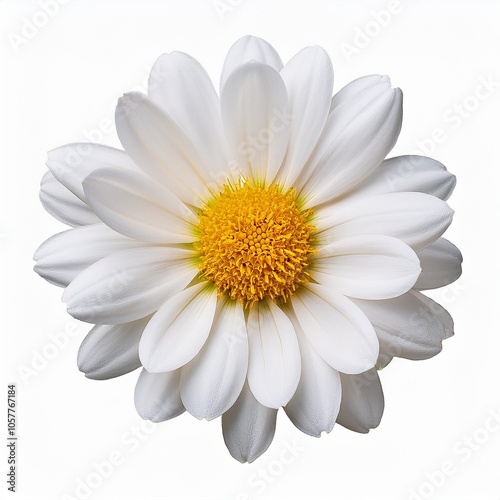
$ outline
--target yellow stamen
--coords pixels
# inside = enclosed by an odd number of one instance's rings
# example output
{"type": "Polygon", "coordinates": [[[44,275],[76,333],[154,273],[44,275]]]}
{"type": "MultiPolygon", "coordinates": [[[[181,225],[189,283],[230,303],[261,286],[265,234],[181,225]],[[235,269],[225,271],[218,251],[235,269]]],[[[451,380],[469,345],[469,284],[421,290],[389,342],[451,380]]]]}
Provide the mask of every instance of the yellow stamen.
{"type": "Polygon", "coordinates": [[[283,192],[276,184],[267,188],[251,184],[246,181],[233,186],[225,185],[223,191],[204,207],[199,216],[199,242],[195,245],[200,257],[200,270],[203,277],[214,283],[220,294],[228,293],[229,297],[250,306],[259,300],[266,298],[287,300],[295,291],[298,285],[308,281],[309,275],[305,270],[310,255],[316,250],[312,247],[311,234],[315,229],[308,221],[312,214],[311,210],[301,211],[297,204],[294,189],[283,192]]]}

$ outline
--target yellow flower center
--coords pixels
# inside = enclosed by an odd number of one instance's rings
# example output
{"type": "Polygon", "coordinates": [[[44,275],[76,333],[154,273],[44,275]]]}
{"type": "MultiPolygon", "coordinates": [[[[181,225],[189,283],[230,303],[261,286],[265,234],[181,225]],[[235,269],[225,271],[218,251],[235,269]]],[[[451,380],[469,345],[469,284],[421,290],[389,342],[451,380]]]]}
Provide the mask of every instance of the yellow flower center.
{"type": "Polygon", "coordinates": [[[234,185],[225,185],[223,191],[206,205],[199,216],[199,241],[196,246],[200,259],[200,270],[203,277],[213,282],[220,294],[228,293],[229,297],[250,306],[259,300],[266,298],[286,301],[295,291],[300,283],[307,282],[309,277],[306,269],[310,255],[316,250],[312,247],[311,234],[315,229],[309,222],[312,214],[311,210],[300,210],[293,189],[283,192],[278,185],[263,188],[245,181],[234,185]]]}

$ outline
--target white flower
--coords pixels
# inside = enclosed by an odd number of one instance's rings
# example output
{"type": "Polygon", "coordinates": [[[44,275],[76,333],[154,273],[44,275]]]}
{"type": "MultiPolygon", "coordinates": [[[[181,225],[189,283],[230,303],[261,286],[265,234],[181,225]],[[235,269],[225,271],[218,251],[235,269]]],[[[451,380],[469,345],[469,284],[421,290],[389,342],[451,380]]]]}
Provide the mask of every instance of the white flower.
{"type": "Polygon", "coordinates": [[[125,152],[97,144],[70,144],[49,152],[48,171],[42,180],[41,199],[48,212],[73,228],[52,237],[36,251],[36,271],[48,281],[66,288],[63,298],[72,317],[96,324],[80,347],[78,366],[91,379],[109,379],[143,366],[134,395],[139,415],[158,423],[189,411],[194,417],[212,419],[221,415],[225,442],[233,458],[252,462],[265,451],[273,439],[277,411],[281,406],[298,429],[315,437],[331,430],[335,422],[355,431],[366,432],[379,424],[383,409],[383,395],[377,371],[395,357],[426,359],[440,352],[442,340],[453,334],[452,320],[445,310],[419,291],[448,284],[460,276],[461,256],[457,248],[441,237],[453,218],[446,201],[456,182],[441,164],[429,158],[407,156],[383,160],[397,141],[402,119],[402,92],[391,87],[388,77],[375,75],[357,79],[332,96],[333,72],[329,56],[319,47],[304,48],[284,66],[275,50],[261,38],[245,37],[232,46],[224,65],[219,99],[207,74],[196,60],[181,52],[160,56],[151,73],[148,95],[129,93],[118,101],[115,124],[125,152]]]}

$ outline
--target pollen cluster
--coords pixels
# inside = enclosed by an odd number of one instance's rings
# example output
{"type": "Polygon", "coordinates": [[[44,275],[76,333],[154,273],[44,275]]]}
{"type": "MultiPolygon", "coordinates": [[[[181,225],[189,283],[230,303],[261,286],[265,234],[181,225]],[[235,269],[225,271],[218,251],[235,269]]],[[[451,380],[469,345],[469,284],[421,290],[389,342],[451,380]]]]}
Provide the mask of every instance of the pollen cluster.
{"type": "Polygon", "coordinates": [[[227,293],[231,299],[239,300],[247,306],[251,306],[257,301],[266,298],[286,301],[295,291],[299,284],[308,281],[307,267],[309,256],[315,251],[311,243],[311,233],[315,229],[308,221],[313,212],[299,210],[293,189],[283,192],[277,185],[266,187],[252,185],[246,181],[233,186],[225,185],[223,191],[204,207],[199,216],[199,241],[196,248],[199,253],[201,275],[206,279],[213,282],[220,294],[227,293]]]}

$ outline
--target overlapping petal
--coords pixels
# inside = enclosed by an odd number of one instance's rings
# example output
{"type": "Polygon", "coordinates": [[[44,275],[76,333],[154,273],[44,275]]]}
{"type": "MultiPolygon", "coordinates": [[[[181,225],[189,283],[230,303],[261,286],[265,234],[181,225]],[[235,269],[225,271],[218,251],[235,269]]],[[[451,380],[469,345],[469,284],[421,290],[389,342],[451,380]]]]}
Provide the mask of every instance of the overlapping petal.
{"type": "Polygon", "coordinates": [[[366,433],[378,426],[381,420],[384,408],[384,397],[378,373],[374,368],[363,373],[355,375],[349,375],[341,374],[342,394],[342,399],[339,414],[337,418],[337,423],[350,430],[361,433],[366,433]]]}
{"type": "Polygon", "coordinates": [[[351,301],[345,297],[328,289],[324,286],[313,284],[309,284],[300,289],[291,299],[291,303],[298,322],[307,339],[319,355],[331,366],[340,372],[349,373],[359,373],[367,370],[374,366],[378,356],[379,344],[373,327],[361,310],[351,301]]]}
{"type": "Polygon", "coordinates": [[[433,196],[421,193],[392,193],[367,198],[356,203],[349,203],[336,210],[326,208],[317,210],[314,222],[318,229],[317,240],[319,244],[324,245],[349,237],[365,235],[384,235],[398,238],[416,250],[421,250],[438,239],[450,225],[454,212],[445,202],[433,196]]]}
{"type": "Polygon", "coordinates": [[[190,209],[167,189],[142,173],[129,171],[120,171],[109,169],[101,169],[94,172],[85,179],[83,185],[87,201],[92,208],[107,225],[116,231],[126,236],[142,241],[157,243],[189,243],[195,240],[194,227],[197,223],[197,219],[190,209]]]}
{"type": "Polygon", "coordinates": [[[368,75],[360,77],[352,81],[337,92],[334,95],[331,100],[329,114],[336,109],[339,105],[348,100],[360,95],[367,90],[381,84],[387,85],[390,81],[389,77],[386,75],[379,75],[375,74],[373,75],[368,75]]]}
{"type": "Polygon", "coordinates": [[[207,73],[200,63],[190,56],[180,52],[174,52],[170,54],[163,54],[155,63],[150,73],[148,88],[148,95],[151,100],[163,108],[185,133],[196,149],[197,155],[203,159],[205,165],[209,167],[206,172],[211,182],[215,182],[226,171],[226,162],[224,153],[222,127],[219,100],[213,85],[207,73]]]}
{"type": "Polygon", "coordinates": [[[197,273],[196,265],[192,262],[193,252],[188,250],[164,247],[147,247],[125,250],[101,259],[79,274],[66,289],[63,295],[63,301],[67,304],[68,312],[76,318],[89,322],[103,324],[120,324],[142,318],[154,312],[172,295],[184,289],[197,273]]]}
{"type": "Polygon", "coordinates": [[[150,373],[160,373],[178,369],[190,361],[199,352],[206,340],[212,327],[215,313],[217,292],[213,287],[204,283],[199,283],[181,291],[170,297],[156,313],[147,325],[140,342],[139,353],[142,364],[150,373]]]}
{"type": "Polygon", "coordinates": [[[243,64],[253,61],[268,65],[278,72],[283,68],[283,64],[279,55],[275,49],[266,41],[257,37],[247,35],[241,38],[234,43],[229,50],[224,63],[221,75],[221,92],[227,80],[234,70],[243,64]]]}
{"type": "Polygon", "coordinates": [[[293,321],[300,347],[301,361],[301,376],[297,389],[292,398],[284,408],[288,416],[297,428],[308,435],[319,437],[322,432],[330,432],[334,425],[339,411],[341,398],[341,385],[339,372],[326,363],[323,359],[314,349],[307,339],[297,321],[293,321]]]}
{"type": "Polygon", "coordinates": [[[355,302],[366,315],[373,325],[380,342],[381,349],[385,354],[412,359],[427,359],[439,353],[442,348],[442,341],[449,336],[446,328],[441,319],[442,307],[430,299],[417,292],[411,291],[401,296],[388,300],[373,301],[367,300],[355,300],[355,302]]]}
{"type": "Polygon", "coordinates": [[[138,353],[138,348],[140,337],[150,317],[147,317],[133,322],[120,325],[97,325],[87,334],[80,347],[77,361],[79,370],[84,372],[86,377],[98,380],[114,378],[133,371],[141,366],[138,353]]]}
{"type": "Polygon", "coordinates": [[[415,289],[424,290],[438,288],[449,284],[455,281],[461,276],[462,270],[461,266],[463,259],[460,250],[453,244],[444,238],[440,238],[435,242],[418,252],[418,256],[422,267],[422,272],[415,285],[415,289]]]}
{"type": "Polygon", "coordinates": [[[397,192],[418,192],[428,194],[443,200],[447,200],[455,188],[457,178],[452,174],[439,162],[430,158],[416,155],[407,155],[392,158],[382,162],[371,175],[358,185],[344,197],[335,201],[335,210],[345,205],[361,202],[368,197],[397,192]]]}
{"type": "Polygon", "coordinates": [[[181,373],[181,397],[184,405],[191,414],[198,418],[205,418],[209,420],[219,416],[226,411],[234,404],[240,393],[246,378],[248,365],[248,342],[243,307],[237,302],[226,299],[219,300],[218,309],[208,339],[196,357],[184,366],[181,373]]]}
{"type": "Polygon", "coordinates": [[[442,306],[436,302],[432,299],[421,293],[417,291],[413,291],[420,301],[425,304],[429,308],[442,324],[444,331],[444,339],[449,338],[454,335],[454,322],[452,317],[448,311],[442,306]]]}
{"type": "Polygon", "coordinates": [[[114,231],[104,224],[98,223],[74,228],[55,235],[48,239],[39,247],[34,256],[36,263],[34,268],[37,273],[48,281],[58,286],[66,287],[81,272],[102,258],[114,253],[127,249],[144,246],[145,244],[126,237],[114,231]]]}
{"type": "Polygon", "coordinates": [[[288,187],[292,186],[311,154],[324,128],[328,115],[333,86],[333,69],[331,61],[325,50],[317,46],[304,48],[288,62],[280,73],[286,85],[288,96],[288,113],[282,119],[290,122],[290,137],[285,157],[277,177],[277,182],[288,187]]]}
{"type": "Polygon", "coordinates": [[[40,200],[45,210],[58,220],[69,226],[74,227],[82,226],[102,222],[92,210],[91,210],[87,204],[83,202],[56,179],[49,170],[44,175],[41,182],[40,200]]]}
{"type": "Polygon", "coordinates": [[[270,445],[274,437],[276,425],[277,410],[260,404],[254,396],[246,382],[236,403],[226,412],[222,415],[222,426],[224,441],[231,455],[237,460],[241,462],[252,462],[265,452],[270,445]]]}
{"type": "Polygon", "coordinates": [[[410,247],[398,239],[386,236],[355,236],[350,238],[339,240],[324,246],[314,255],[314,259],[311,269],[311,276],[318,282],[347,296],[368,299],[385,299],[398,296],[408,291],[415,283],[421,271],[418,257],[410,247]]]}
{"type": "Polygon", "coordinates": [[[294,328],[289,318],[273,301],[265,300],[257,303],[252,307],[248,315],[247,325],[250,354],[248,372],[248,380],[249,386],[256,399],[262,404],[271,408],[278,408],[288,403],[296,390],[300,377],[301,366],[299,346],[294,328]]]}
{"type": "Polygon", "coordinates": [[[260,184],[272,182],[283,160],[287,148],[290,131],[290,121],[286,119],[288,107],[287,89],[283,80],[277,71],[267,65],[256,62],[252,62],[237,68],[228,79],[221,92],[221,108],[223,125],[228,147],[228,158],[233,179],[237,180],[240,174],[260,184]]]}
{"type": "Polygon", "coordinates": [[[383,160],[395,144],[401,127],[402,113],[402,92],[398,89],[391,89],[390,82],[387,78],[381,77],[379,82],[366,87],[352,94],[347,94],[330,113],[323,132],[304,170],[298,179],[296,187],[300,197],[307,207],[313,207],[338,197],[354,187],[371,173],[383,160]]]}
{"type": "Polygon", "coordinates": [[[92,143],[73,143],[53,149],[48,154],[47,166],[57,180],[82,201],[86,203],[86,199],[83,189],[83,180],[94,171],[103,168],[107,168],[119,170],[137,170],[136,166],[125,152],[105,145],[92,143]]]}
{"type": "Polygon", "coordinates": [[[156,423],[168,420],[176,417],[182,414],[185,410],[180,397],[180,369],[164,373],[148,373],[147,370],[143,369],[137,382],[134,395],[135,404],[138,414],[143,418],[156,423]]]}
{"type": "Polygon", "coordinates": [[[136,92],[123,95],[118,102],[115,117],[118,135],[124,148],[127,153],[141,169],[161,184],[165,186],[185,203],[197,206],[203,206],[203,200],[211,193],[207,189],[211,180],[211,167],[201,155],[203,150],[199,152],[184,130],[177,123],[165,110],[146,95],[136,92]]]}

